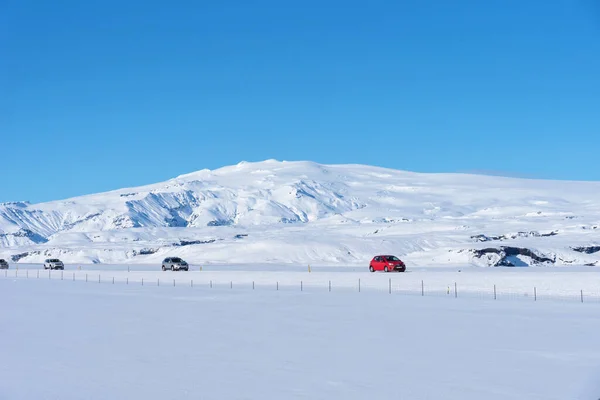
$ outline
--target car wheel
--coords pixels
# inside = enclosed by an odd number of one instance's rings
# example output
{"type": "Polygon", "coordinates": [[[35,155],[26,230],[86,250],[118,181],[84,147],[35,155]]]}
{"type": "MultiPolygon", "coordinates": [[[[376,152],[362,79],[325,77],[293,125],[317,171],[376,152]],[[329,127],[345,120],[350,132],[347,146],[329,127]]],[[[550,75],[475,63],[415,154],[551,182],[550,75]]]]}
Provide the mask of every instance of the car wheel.
{"type": "Polygon", "coordinates": [[[389,270],[387,266],[385,266],[384,269],[385,272],[389,272],[389,270]]]}
{"type": "Polygon", "coordinates": [[[171,267],[171,271],[175,271],[175,269],[173,265],[171,267]]]}
{"type": "Polygon", "coordinates": [[[374,272],[374,269],[372,265],[369,266],[369,271],[372,272],[374,272]]]}
{"type": "Polygon", "coordinates": [[[162,267],[162,271],[166,271],[166,268],[163,264],[162,267]]]}

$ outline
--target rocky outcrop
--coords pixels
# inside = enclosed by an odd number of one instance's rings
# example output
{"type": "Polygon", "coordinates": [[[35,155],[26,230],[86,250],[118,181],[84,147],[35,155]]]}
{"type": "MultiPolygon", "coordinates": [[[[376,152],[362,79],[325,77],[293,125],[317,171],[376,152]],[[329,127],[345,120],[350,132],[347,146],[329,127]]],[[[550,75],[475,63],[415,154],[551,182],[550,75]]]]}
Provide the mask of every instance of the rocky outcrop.
{"type": "Polygon", "coordinates": [[[600,246],[583,246],[579,247],[574,247],[571,249],[577,252],[588,254],[592,254],[596,253],[600,251],[600,246]]]}
{"type": "Polygon", "coordinates": [[[521,256],[529,258],[534,264],[555,263],[555,258],[551,258],[538,254],[530,249],[524,248],[503,246],[499,248],[490,248],[471,250],[474,257],[480,259],[486,257],[491,261],[491,266],[516,266],[515,258],[521,256]],[[493,254],[493,258],[489,256],[493,254]]]}
{"type": "Polygon", "coordinates": [[[554,236],[558,235],[558,231],[552,231],[548,233],[540,233],[536,231],[531,231],[529,232],[518,232],[515,234],[508,234],[496,236],[489,236],[482,234],[471,236],[471,239],[475,240],[479,242],[498,241],[514,239],[520,238],[537,237],[547,237],[554,236]]]}
{"type": "Polygon", "coordinates": [[[155,253],[160,249],[150,248],[144,248],[139,250],[134,250],[133,249],[132,254],[134,257],[139,255],[141,256],[146,255],[150,255],[155,253]]]}
{"type": "Polygon", "coordinates": [[[24,253],[21,253],[14,255],[11,256],[11,260],[14,262],[17,262],[23,258],[24,258],[30,255],[29,251],[24,253]]]}
{"type": "Polygon", "coordinates": [[[181,240],[178,242],[173,243],[172,246],[178,247],[183,246],[193,245],[200,244],[206,244],[213,243],[217,240],[215,239],[211,239],[207,240],[181,240]]]}

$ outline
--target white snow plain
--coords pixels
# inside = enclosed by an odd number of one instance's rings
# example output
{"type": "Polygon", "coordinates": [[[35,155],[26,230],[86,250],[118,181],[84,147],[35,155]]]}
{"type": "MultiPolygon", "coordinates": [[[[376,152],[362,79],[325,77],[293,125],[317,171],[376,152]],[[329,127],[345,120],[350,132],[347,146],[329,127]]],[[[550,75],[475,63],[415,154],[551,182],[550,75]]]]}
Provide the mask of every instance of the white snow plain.
{"type": "Polygon", "coordinates": [[[367,267],[315,266],[310,266],[268,265],[231,265],[227,266],[190,264],[190,272],[161,271],[160,264],[109,265],[105,264],[66,264],[64,271],[41,270],[39,264],[19,264],[15,268],[0,271],[0,278],[12,278],[84,281],[121,284],[141,284],[143,280],[146,285],[172,285],[181,286],[220,287],[251,288],[273,290],[278,286],[282,289],[299,290],[301,286],[308,289],[325,292],[329,291],[330,284],[333,291],[358,291],[360,285],[361,292],[390,292],[408,294],[439,296],[459,295],[485,299],[496,297],[506,299],[575,301],[600,302],[600,270],[596,267],[559,266],[548,268],[543,266],[522,268],[509,267],[484,268],[472,266],[416,267],[410,265],[405,273],[369,272],[367,267]]]}
{"type": "MultiPolygon", "coordinates": [[[[168,256],[179,256],[198,264],[275,264],[366,265],[375,254],[390,253],[399,256],[411,266],[429,266],[455,264],[488,266],[499,262],[497,255],[475,256],[472,250],[510,245],[525,248],[551,260],[552,265],[600,264],[600,247],[589,253],[573,249],[600,245],[600,182],[578,182],[535,180],[459,174],[424,174],[360,165],[324,165],[311,162],[284,162],[269,160],[255,163],[244,163],[215,170],[203,170],[151,185],[38,204],[22,202],[0,204],[0,258],[27,263],[40,263],[46,258],[59,258],[67,262],[90,263],[156,263],[168,256]]],[[[517,265],[532,265],[531,257],[520,255],[511,260],[517,265]]]]}
{"type": "MultiPolygon", "coordinates": [[[[600,396],[600,320],[599,305],[590,303],[499,300],[390,294],[383,291],[324,291],[309,287],[304,290],[256,290],[218,286],[114,284],[56,279],[61,272],[51,272],[51,279],[6,276],[0,279],[0,400],[209,399],[303,399],[350,400],[354,399],[543,400],[597,400],[600,396]]],[[[165,281],[176,273],[163,273],[165,281]]],[[[187,275],[197,277],[204,272],[195,272],[187,275]]],[[[375,274],[386,278],[392,274],[375,274]]]]}

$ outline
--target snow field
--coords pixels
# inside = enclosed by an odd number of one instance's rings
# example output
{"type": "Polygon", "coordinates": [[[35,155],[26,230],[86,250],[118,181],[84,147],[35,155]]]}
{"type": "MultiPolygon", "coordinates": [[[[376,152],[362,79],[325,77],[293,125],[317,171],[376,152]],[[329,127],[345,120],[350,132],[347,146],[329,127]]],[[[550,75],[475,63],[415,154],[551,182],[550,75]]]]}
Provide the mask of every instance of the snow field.
{"type": "Polygon", "coordinates": [[[38,279],[61,280],[94,283],[154,286],[188,286],[200,289],[271,290],[314,292],[370,292],[430,296],[459,297],[474,297],[484,299],[517,299],[525,301],[556,300],[583,302],[600,302],[600,271],[593,267],[485,268],[471,267],[415,268],[403,273],[370,273],[365,267],[311,267],[309,272],[308,266],[201,266],[191,266],[192,271],[162,271],[155,265],[89,265],[67,266],[66,271],[44,270],[37,265],[31,264],[14,269],[0,271],[0,278],[38,279]]]}
{"type": "Polygon", "coordinates": [[[565,400],[596,400],[600,395],[600,343],[597,339],[600,321],[597,304],[484,302],[462,297],[451,301],[435,297],[390,296],[369,292],[359,295],[341,291],[336,295],[282,291],[191,290],[184,286],[168,287],[101,284],[73,284],[56,280],[8,278],[0,280],[0,355],[0,399],[20,400],[57,399],[142,399],[146,400],[191,399],[328,399],[356,399],[565,400]]]}

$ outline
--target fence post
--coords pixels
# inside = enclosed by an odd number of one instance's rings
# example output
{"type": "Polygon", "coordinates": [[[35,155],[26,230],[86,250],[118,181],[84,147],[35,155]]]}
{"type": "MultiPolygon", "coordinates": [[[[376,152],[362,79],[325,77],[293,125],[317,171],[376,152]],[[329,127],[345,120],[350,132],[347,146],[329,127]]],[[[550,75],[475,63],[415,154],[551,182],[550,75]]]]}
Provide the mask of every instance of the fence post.
{"type": "Polygon", "coordinates": [[[583,300],[583,291],[582,290],[580,291],[581,297],[581,303],[585,302],[583,300]]]}
{"type": "Polygon", "coordinates": [[[232,289],[232,281],[230,281],[230,289],[232,289]]]}
{"type": "Polygon", "coordinates": [[[64,271],[61,271],[61,280],[63,280],[64,271]]]}
{"type": "Polygon", "coordinates": [[[494,283],[494,300],[498,299],[497,298],[496,290],[496,286],[494,283]]]}
{"type": "Polygon", "coordinates": [[[128,276],[126,279],[126,283],[128,286],[128,276]]]}
{"type": "Polygon", "coordinates": [[[361,292],[361,281],[359,277],[358,282],[358,291],[361,292]]]}
{"type": "Polygon", "coordinates": [[[101,276],[99,273],[99,277],[98,281],[100,284],[101,280],[101,276]]]}
{"type": "Polygon", "coordinates": [[[255,283],[253,280],[252,284],[252,288],[254,291],[255,287],[255,283]]]}
{"type": "Polygon", "coordinates": [[[175,288],[176,283],[175,285],[175,279],[173,279],[173,285],[175,288]]]}
{"type": "Polygon", "coordinates": [[[190,285],[192,288],[193,286],[193,280],[191,280],[190,285]]]}
{"type": "Polygon", "coordinates": [[[211,290],[213,286],[212,284],[212,280],[210,280],[210,286],[211,290]]]}
{"type": "Polygon", "coordinates": [[[88,275],[86,272],[86,282],[88,282],[88,275]]]}
{"type": "Polygon", "coordinates": [[[455,287],[455,299],[457,296],[457,285],[456,281],[454,285],[455,287]]]}
{"type": "Polygon", "coordinates": [[[116,283],[115,282],[115,278],[113,276],[112,278],[112,284],[116,283]]]}
{"type": "Polygon", "coordinates": [[[128,264],[128,272],[130,272],[130,266],[128,264]]]}
{"type": "Polygon", "coordinates": [[[276,283],[276,289],[278,292],[278,280],[276,283]]]}
{"type": "Polygon", "coordinates": [[[537,301],[537,290],[535,286],[534,289],[534,301],[537,301]]]}
{"type": "Polygon", "coordinates": [[[389,294],[391,294],[391,278],[389,278],[389,294]]]}
{"type": "Polygon", "coordinates": [[[39,278],[39,270],[37,270],[37,278],[39,278]]]}
{"type": "Polygon", "coordinates": [[[301,288],[301,291],[303,291],[303,281],[301,281],[301,286],[300,284],[301,288]]]}
{"type": "Polygon", "coordinates": [[[421,293],[423,297],[424,295],[424,282],[422,279],[421,284],[421,293]]]}
{"type": "Polygon", "coordinates": [[[331,280],[329,280],[329,292],[331,292],[331,280]]]}
{"type": "Polygon", "coordinates": [[[26,277],[28,280],[28,270],[26,270],[26,277]]]}
{"type": "Polygon", "coordinates": [[[157,286],[160,286],[160,280],[158,277],[157,282],[157,286]]]}
{"type": "Polygon", "coordinates": [[[73,277],[72,278],[74,282],[75,280],[75,274],[73,271],[73,277]]]}
{"type": "Polygon", "coordinates": [[[144,278],[141,278],[141,283],[143,287],[144,284],[144,278]]]}

